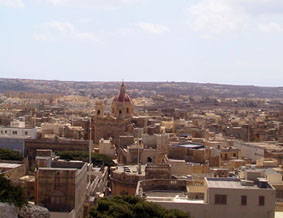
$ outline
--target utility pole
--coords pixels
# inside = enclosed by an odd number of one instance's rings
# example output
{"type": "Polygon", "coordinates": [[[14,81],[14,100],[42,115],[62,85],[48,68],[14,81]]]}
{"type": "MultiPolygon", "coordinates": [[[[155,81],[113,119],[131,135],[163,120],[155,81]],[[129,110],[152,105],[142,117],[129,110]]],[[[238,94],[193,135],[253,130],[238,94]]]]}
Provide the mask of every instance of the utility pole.
{"type": "Polygon", "coordinates": [[[248,142],[250,142],[250,130],[249,123],[247,127],[247,132],[248,142]]]}
{"type": "Polygon", "coordinates": [[[89,162],[91,165],[92,160],[91,162],[91,155],[92,141],[92,127],[91,116],[89,120],[89,126],[90,124],[89,128],[90,132],[89,133],[89,162]]]}
{"type": "Polygon", "coordinates": [[[140,148],[141,142],[139,138],[138,145],[138,156],[137,161],[138,159],[138,174],[141,174],[141,170],[140,157],[140,148]]]}

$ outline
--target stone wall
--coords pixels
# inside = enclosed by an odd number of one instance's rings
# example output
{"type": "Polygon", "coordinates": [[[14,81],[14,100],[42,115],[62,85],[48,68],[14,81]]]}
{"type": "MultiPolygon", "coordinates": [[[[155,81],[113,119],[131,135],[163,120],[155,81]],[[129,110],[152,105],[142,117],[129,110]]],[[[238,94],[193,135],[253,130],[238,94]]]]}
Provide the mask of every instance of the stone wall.
{"type": "Polygon", "coordinates": [[[28,157],[28,161],[29,169],[30,169],[35,166],[35,162],[36,152],[37,149],[50,149],[54,152],[65,151],[83,151],[88,152],[89,150],[89,141],[81,140],[60,140],[36,139],[28,139],[26,140],[25,141],[25,157],[28,157]]]}
{"type": "Polygon", "coordinates": [[[136,194],[141,195],[143,192],[157,190],[175,190],[182,191],[186,192],[186,181],[184,180],[180,180],[162,179],[153,179],[151,180],[144,180],[139,182],[136,190],[136,194]]]}
{"type": "Polygon", "coordinates": [[[26,168],[24,164],[22,164],[18,167],[14,168],[12,168],[4,172],[4,175],[11,180],[17,180],[21,177],[25,175],[26,171],[26,168]]]}
{"type": "Polygon", "coordinates": [[[38,206],[32,205],[27,205],[20,209],[12,205],[5,203],[0,203],[0,217],[3,218],[50,218],[50,214],[48,210],[46,208],[38,206]]]}
{"type": "Polygon", "coordinates": [[[1,215],[0,217],[11,218],[18,218],[17,208],[13,205],[12,205],[5,203],[0,203],[0,215],[1,215]]]}

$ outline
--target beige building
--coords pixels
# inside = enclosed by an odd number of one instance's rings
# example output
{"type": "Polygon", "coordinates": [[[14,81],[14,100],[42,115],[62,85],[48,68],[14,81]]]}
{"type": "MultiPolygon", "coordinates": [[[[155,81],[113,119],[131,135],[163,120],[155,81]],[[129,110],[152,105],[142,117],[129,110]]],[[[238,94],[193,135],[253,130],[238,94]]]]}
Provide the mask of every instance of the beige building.
{"type": "Polygon", "coordinates": [[[50,166],[43,167],[39,167],[36,171],[35,176],[35,203],[42,206],[46,207],[50,212],[52,218],[82,218],[84,213],[84,204],[86,200],[86,195],[88,180],[87,174],[88,168],[87,164],[79,161],[63,161],[59,160],[57,161],[53,161],[49,163],[50,166]]]}
{"type": "Polygon", "coordinates": [[[140,169],[138,165],[126,165],[124,166],[120,166],[112,167],[110,176],[111,186],[111,193],[112,195],[116,195],[125,194],[134,195],[136,191],[136,187],[138,183],[138,181],[146,179],[145,178],[145,166],[141,164],[140,169]]]}
{"type": "Polygon", "coordinates": [[[15,181],[16,180],[17,180],[21,177],[25,175],[26,171],[25,165],[24,164],[20,162],[10,161],[6,161],[4,162],[0,162],[0,174],[2,174],[6,176],[8,178],[15,181]]]}
{"type": "Polygon", "coordinates": [[[249,159],[253,162],[255,163],[258,160],[264,158],[270,158],[274,157],[274,158],[278,157],[279,158],[278,160],[282,157],[283,153],[283,149],[282,147],[275,144],[273,144],[265,142],[251,142],[235,141],[234,144],[234,146],[240,150],[240,157],[249,159]]]}
{"type": "Polygon", "coordinates": [[[108,140],[100,139],[99,144],[99,153],[102,154],[106,155],[112,158],[114,158],[116,154],[116,150],[115,146],[112,142],[112,140],[108,140]]]}
{"type": "Polygon", "coordinates": [[[189,212],[192,218],[240,218],[274,218],[275,202],[275,191],[273,187],[264,180],[257,180],[257,182],[244,181],[234,178],[206,178],[203,187],[201,183],[194,183],[198,187],[195,189],[192,188],[192,184],[187,185],[186,181],[182,180],[145,180],[138,183],[136,194],[145,197],[147,201],[153,202],[170,209],[178,209],[189,212]],[[202,194],[197,192],[203,192],[204,198],[201,198],[202,194]]]}
{"type": "Polygon", "coordinates": [[[119,136],[126,135],[133,132],[133,128],[131,124],[131,119],[134,114],[134,104],[129,96],[126,92],[126,86],[122,83],[119,94],[113,99],[111,107],[111,112],[106,114],[105,109],[106,105],[103,102],[99,101],[96,104],[96,108],[95,115],[92,119],[92,123],[93,139],[95,143],[99,143],[100,138],[107,139],[112,138],[115,144],[119,144],[119,136]]]}

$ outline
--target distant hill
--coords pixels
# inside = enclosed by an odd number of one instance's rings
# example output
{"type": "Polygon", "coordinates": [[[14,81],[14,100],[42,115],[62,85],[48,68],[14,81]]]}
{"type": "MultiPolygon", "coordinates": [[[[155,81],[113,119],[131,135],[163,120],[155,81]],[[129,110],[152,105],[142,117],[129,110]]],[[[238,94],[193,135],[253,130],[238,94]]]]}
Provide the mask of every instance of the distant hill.
{"type": "MultiPolygon", "coordinates": [[[[278,98],[283,99],[283,87],[269,87],[247,86],[211,84],[196,83],[178,82],[126,82],[127,88],[133,97],[144,96],[151,96],[160,94],[170,96],[188,95],[191,96],[214,97],[224,97],[263,98],[278,98]]],[[[68,95],[75,94],[73,95],[99,96],[103,97],[108,96],[113,96],[117,91],[121,82],[85,82],[45,80],[15,79],[10,79],[0,78],[0,93],[4,93],[13,91],[17,91],[39,93],[52,93],[68,95]]]]}

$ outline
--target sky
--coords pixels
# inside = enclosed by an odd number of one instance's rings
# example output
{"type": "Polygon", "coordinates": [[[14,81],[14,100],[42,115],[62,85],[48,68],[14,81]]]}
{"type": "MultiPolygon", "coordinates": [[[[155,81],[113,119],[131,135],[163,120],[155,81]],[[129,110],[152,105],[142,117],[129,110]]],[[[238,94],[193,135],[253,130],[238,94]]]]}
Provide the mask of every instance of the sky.
{"type": "Polygon", "coordinates": [[[178,81],[210,83],[233,84],[269,86],[283,86],[283,0],[278,0],[0,0],[0,78],[18,78],[78,81],[178,81]]]}

